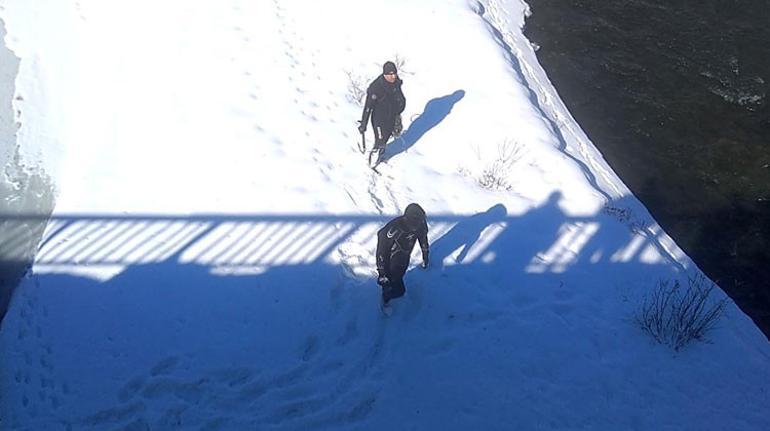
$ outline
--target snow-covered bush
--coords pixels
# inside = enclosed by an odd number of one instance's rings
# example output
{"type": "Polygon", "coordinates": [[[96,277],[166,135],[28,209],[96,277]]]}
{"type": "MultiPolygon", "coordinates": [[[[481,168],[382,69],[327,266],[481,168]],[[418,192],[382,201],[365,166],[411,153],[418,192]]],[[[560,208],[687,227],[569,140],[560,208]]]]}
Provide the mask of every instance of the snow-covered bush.
{"type": "Polygon", "coordinates": [[[366,95],[367,82],[365,78],[359,75],[349,71],[345,72],[348,77],[348,92],[346,96],[348,101],[362,107],[364,106],[366,95]]]}
{"type": "Polygon", "coordinates": [[[645,231],[649,226],[649,222],[640,217],[636,216],[632,209],[627,207],[620,207],[607,203],[603,209],[604,213],[612,216],[622,223],[628,226],[632,233],[637,233],[645,231]]]}
{"type": "Polygon", "coordinates": [[[705,334],[713,327],[724,312],[725,308],[728,303],[727,299],[714,300],[710,296],[716,286],[702,274],[688,278],[688,286],[683,289],[678,280],[671,283],[667,281],[660,281],[652,292],[643,300],[636,316],[636,320],[644,330],[660,343],[671,347],[675,350],[679,350],[693,340],[702,340],[705,334]]]}
{"type": "MultiPolygon", "coordinates": [[[[510,190],[514,187],[508,182],[508,177],[514,165],[521,157],[521,148],[516,141],[506,140],[497,147],[497,156],[491,161],[486,162],[480,174],[477,178],[477,183],[484,188],[492,190],[510,190]]],[[[481,160],[483,160],[480,150],[477,149],[477,157],[481,160]]]]}
{"type": "Polygon", "coordinates": [[[406,58],[403,56],[399,54],[395,54],[394,57],[393,61],[396,66],[397,70],[399,74],[406,74],[410,73],[405,68],[406,62],[406,58]]]}

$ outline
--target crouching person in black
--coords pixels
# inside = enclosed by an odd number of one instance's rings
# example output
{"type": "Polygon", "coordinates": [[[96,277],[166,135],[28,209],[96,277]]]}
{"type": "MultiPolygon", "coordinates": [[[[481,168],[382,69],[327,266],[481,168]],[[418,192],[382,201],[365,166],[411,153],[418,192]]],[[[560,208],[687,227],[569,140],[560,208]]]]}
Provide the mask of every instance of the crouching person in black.
{"type": "Polygon", "coordinates": [[[429,246],[427,236],[428,230],[425,211],[416,203],[411,203],[406,208],[403,216],[396,217],[379,230],[376,254],[376,259],[378,275],[378,283],[382,288],[382,304],[386,306],[391,299],[403,296],[405,292],[405,286],[403,282],[403,277],[409,265],[411,253],[416,242],[419,241],[422,252],[422,267],[427,268],[429,260],[429,246]]]}

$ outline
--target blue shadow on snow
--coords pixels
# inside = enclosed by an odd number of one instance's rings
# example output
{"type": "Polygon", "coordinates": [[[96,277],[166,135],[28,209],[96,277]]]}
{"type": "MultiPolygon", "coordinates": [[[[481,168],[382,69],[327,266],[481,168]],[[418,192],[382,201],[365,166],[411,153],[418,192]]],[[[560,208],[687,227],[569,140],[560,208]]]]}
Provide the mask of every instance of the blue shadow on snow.
{"type": "Polygon", "coordinates": [[[455,104],[465,96],[465,90],[458,90],[451,94],[436,98],[429,101],[426,105],[423,111],[409,126],[400,137],[394,140],[387,146],[383,156],[383,161],[386,161],[393,157],[406,151],[417,143],[422,136],[441,122],[448,116],[455,104]]]}
{"type": "MultiPolygon", "coordinates": [[[[515,216],[500,202],[474,215],[428,214],[432,242],[429,270],[415,268],[406,273],[407,296],[396,301],[396,314],[385,322],[377,310],[379,291],[374,279],[373,257],[360,256],[360,245],[374,245],[376,229],[390,218],[377,215],[198,215],[194,216],[116,215],[53,216],[36,260],[36,273],[22,282],[12,300],[3,330],[23,345],[25,337],[46,337],[49,352],[80,377],[74,392],[105,390],[105,382],[114,382],[112,408],[65,414],[78,406],[65,404],[35,419],[40,426],[70,424],[99,429],[155,424],[162,429],[174,427],[162,410],[134,408],[139,404],[165,397],[176,400],[182,420],[196,424],[195,406],[205,405],[209,414],[233,418],[228,429],[250,429],[287,423],[299,429],[350,427],[376,429],[372,407],[380,389],[357,384],[376,375],[387,351],[400,349],[401,339],[387,334],[407,328],[435,328],[455,321],[476,330],[479,316],[536,312],[531,331],[550,330],[570,310],[569,295],[588,297],[595,313],[607,313],[618,300],[614,282],[638,285],[678,275],[673,260],[659,243],[658,232],[648,229],[641,239],[628,229],[638,202],[626,198],[608,204],[615,210],[584,216],[567,215],[560,206],[561,195],[555,192],[539,206],[515,216]],[[320,396],[298,413],[274,403],[301,391],[311,386],[320,396]],[[100,279],[76,274],[77,269],[122,267],[113,277],[100,279]],[[92,352],[92,340],[113,340],[114,351],[92,352]],[[641,258],[645,251],[657,251],[662,259],[652,263],[641,258]],[[25,329],[32,319],[40,319],[37,335],[25,329]],[[340,396],[352,400],[346,411],[338,412],[340,396]],[[112,362],[107,366],[95,366],[93,360],[112,362]]],[[[26,418],[22,410],[9,413],[8,424],[23,423],[26,418]]],[[[25,221],[1,215],[8,222],[25,221]]]]}

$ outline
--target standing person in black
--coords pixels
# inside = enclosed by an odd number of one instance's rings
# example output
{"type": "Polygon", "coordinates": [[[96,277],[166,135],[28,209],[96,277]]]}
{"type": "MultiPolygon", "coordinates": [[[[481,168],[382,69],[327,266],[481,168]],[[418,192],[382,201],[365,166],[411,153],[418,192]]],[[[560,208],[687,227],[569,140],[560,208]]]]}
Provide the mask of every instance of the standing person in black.
{"type": "Polygon", "coordinates": [[[370,156],[371,164],[371,155],[377,152],[377,162],[379,162],[385,148],[386,143],[394,132],[400,133],[401,126],[400,115],[405,107],[405,98],[401,89],[402,81],[397,74],[396,66],[393,62],[389,61],[383,65],[383,73],[369,85],[361,121],[358,129],[361,134],[365,133],[368,121],[371,115],[371,123],[374,130],[375,138],[374,148],[370,156]]]}
{"type": "Polygon", "coordinates": [[[387,307],[389,300],[405,295],[405,286],[403,282],[403,277],[409,265],[411,253],[416,242],[419,241],[422,252],[422,267],[427,268],[429,260],[429,247],[427,235],[428,231],[425,212],[417,203],[411,203],[406,208],[403,216],[396,217],[378,231],[378,239],[376,253],[376,259],[378,275],[378,283],[382,288],[382,304],[387,307]]]}

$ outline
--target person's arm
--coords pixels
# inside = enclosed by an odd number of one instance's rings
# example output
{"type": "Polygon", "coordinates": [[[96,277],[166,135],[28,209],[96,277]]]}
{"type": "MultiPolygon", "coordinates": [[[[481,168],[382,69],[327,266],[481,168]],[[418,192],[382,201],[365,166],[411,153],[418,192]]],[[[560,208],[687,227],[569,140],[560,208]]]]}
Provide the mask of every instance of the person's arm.
{"type": "Polygon", "coordinates": [[[427,236],[428,230],[427,223],[424,223],[423,226],[418,233],[418,241],[420,245],[422,253],[423,264],[422,265],[423,268],[427,268],[429,261],[429,245],[427,236]]]}
{"type": "Polygon", "coordinates": [[[380,277],[385,276],[389,276],[388,272],[391,250],[396,239],[396,235],[388,235],[388,232],[391,232],[392,222],[388,222],[383,228],[379,230],[377,236],[378,238],[376,252],[376,262],[378,274],[380,277]]]}
{"type": "Polygon", "coordinates": [[[375,89],[374,82],[368,87],[367,92],[366,99],[359,127],[359,131],[363,134],[366,130],[367,126],[371,113],[375,106],[379,98],[375,89]]]}
{"type": "Polygon", "coordinates": [[[398,89],[397,91],[398,95],[397,100],[398,104],[397,109],[399,114],[403,113],[403,112],[405,108],[405,97],[402,91],[402,86],[403,82],[399,78],[398,85],[398,89]]]}

